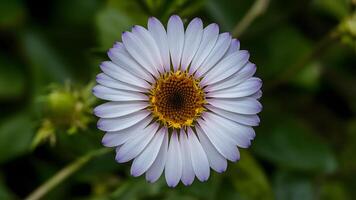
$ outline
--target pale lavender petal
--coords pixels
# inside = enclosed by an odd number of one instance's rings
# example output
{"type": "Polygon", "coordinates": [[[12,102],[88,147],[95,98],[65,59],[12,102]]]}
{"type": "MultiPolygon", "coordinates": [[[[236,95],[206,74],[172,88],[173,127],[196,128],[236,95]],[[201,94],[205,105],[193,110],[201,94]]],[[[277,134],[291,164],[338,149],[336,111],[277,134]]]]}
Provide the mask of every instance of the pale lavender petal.
{"type": "Polygon", "coordinates": [[[203,24],[200,18],[194,18],[189,24],[186,30],[185,35],[185,39],[182,57],[181,62],[181,71],[185,71],[190,64],[199,47],[202,38],[203,32],[203,24]]]}
{"type": "Polygon", "coordinates": [[[150,85],[143,79],[134,75],[133,75],[119,65],[115,64],[114,63],[109,61],[104,61],[100,66],[100,67],[105,74],[117,80],[133,85],[137,87],[148,88],[150,88],[150,85]]]}
{"type": "Polygon", "coordinates": [[[182,175],[181,179],[184,185],[191,185],[194,180],[195,176],[195,175],[192,164],[191,157],[191,150],[189,145],[187,136],[185,132],[183,131],[181,131],[180,136],[180,144],[182,159],[182,175]]]}
{"type": "Polygon", "coordinates": [[[222,155],[227,159],[233,162],[237,161],[239,158],[239,152],[237,148],[233,142],[228,138],[225,138],[224,135],[219,135],[215,132],[211,130],[211,128],[207,126],[207,124],[204,120],[198,119],[198,124],[200,124],[196,126],[197,131],[199,131],[203,133],[208,137],[210,141],[221,155],[222,155]]]}
{"type": "Polygon", "coordinates": [[[197,177],[200,181],[205,181],[209,178],[210,174],[210,171],[209,162],[206,154],[195,134],[189,127],[188,130],[188,142],[192,161],[192,165],[195,173],[197,177]]]}
{"type": "Polygon", "coordinates": [[[149,98],[145,95],[141,93],[132,91],[121,90],[109,88],[101,85],[98,85],[93,88],[93,94],[97,97],[104,100],[115,101],[147,101],[148,99],[149,98]]]}
{"type": "Polygon", "coordinates": [[[146,48],[144,44],[135,34],[128,32],[124,32],[122,35],[122,40],[125,47],[131,56],[142,66],[152,74],[156,77],[158,77],[158,71],[152,58],[150,54],[150,50],[146,48]]]}
{"type": "Polygon", "coordinates": [[[141,175],[148,170],[155,160],[158,154],[161,147],[164,136],[166,133],[162,130],[161,130],[156,133],[154,137],[151,141],[139,156],[136,157],[133,162],[131,168],[131,174],[136,177],[141,175]]]}
{"type": "Polygon", "coordinates": [[[238,51],[239,49],[240,51],[240,42],[236,39],[232,39],[230,44],[229,48],[225,54],[225,56],[227,56],[233,53],[238,51]]]}
{"type": "Polygon", "coordinates": [[[147,48],[150,56],[149,57],[149,58],[157,70],[162,73],[164,72],[164,68],[163,63],[158,46],[151,34],[150,32],[141,26],[137,26],[137,25],[133,27],[132,32],[134,34],[136,34],[141,41],[145,46],[146,50],[147,48]]]}
{"type": "Polygon", "coordinates": [[[106,87],[112,88],[115,89],[131,91],[140,92],[147,92],[147,89],[139,87],[129,84],[119,81],[103,73],[101,73],[97,75],[96,79],[97,83],[106,87]]]}
{"type": "Polygon", "coordinates": [[[129,115],[121,116],[123,117],[109,118],[100,118],[97,124],[99,129],[105,131],[117,131],[122,130],[134,125],[135,124],[147,117],[150,113],[150,112],[146,110],[141,110],[143,111],[136,112],[129,115]]]}
{"type": "Polygon", "coordinates": [[[227,118],[238,123],[239,123],[250,126],[255,126],[259,125],[260,121],[258,115],[254,114],[249,115],[236,113],[225,110],[218,108],[215,107],[211,105],[206,105],[206,108],[214,113],[227,118]]]}
{"type": "Polygon", "coordinates": [[[161,175],[163,171],[165,166],[168,149],[168,132],[166,128],[164,128],[164,139],[161,146],[160,150],[156,158],[156,159],[146,173],[146,180],[152,183],[157,181],[161,175]]]}
{"type": "Polygon", "coordinates": [[[108,102],[101,105],[97,106],[94,110],[95,115],[102,118],[112,118],[119,117],[133,113],[141,110],[148,106],[148,102],[142,102],[137,101],[133,102],[108,102]]]}
{"type": "Polygon", "coordinates": [[[218,82],[230,76],[240,70],[247,62],[249,58],[249,53],[246,51],[242,50],[231,54],[226,57],[219,62],[216,66],[205,75],[201,82],[201,86],[202,84],[203,86],[213,84],[218,82]]]}
{"type": "Polygon", "coordinates": [[[226,110],[231,112],[243,114],[255,114],[259,113],[262,109],[262,105],[254,98],[248,97],[242,97],[244,98],[230,99],[218,99],[216,98],[208,99],[208,103],[218,108],[226,110]]]}
{"type": "Polygon", "coordinates": [[[174,187],[178,184],[180,179],[181,179],[182,173],[182,163],[181,152],[179,143],[178,139],[178,135],[176,131],[173,131],[170,141],[165,168],[165,175],[166,181],[169,187],[174,187]]]}
{"type": "Polygon", "coordinates": [[[141,130],[142,130],[148,125],[151,120],[151,117],[149,116],[147,117],[141,121],[130,127],[119,131],[109,132],[107,132],[104,136],[102,140],[103,145],[107,147],[113,147],[118,146],[123,144],[129,140],[136,137],[136,135],[141,134],[141,130]]]}
{"type": "Polygon", "coordinates": [[[117,43],[114,47],[109,50],[108,55],[112,62],[131,73],[132,74],[147,81],[151,83],[154,81],[153,77],[147,69],[139,64],[128,52],[122,43],[117,43]]]}
{"type": "Polygon", "coordinates": [[[174,16],[171,16],[168,22],[167,29],[168,42],[169,46],[171,59],[174,70],[176,70],[179,68],[184,44],[184,28],[183,23],[180,17],[176,15],[172,15],[174,16]]]}
{"type": "Polygon", "coordinates": [[[136,135],[136,137],[123,144],[117,151],[116,158],[117,162],[122,163],[127,162],[131,160],[140,154],[151,140],[157,131],[159,125],[157,123],[153,123],[141,131],[141,134],[136,135]]]}
{"type": "Polygon", "coordinates": [[[157,44],[159,48],[162,61],[166,71],[170,71],[170,59],[168,41],[166,31],[164,27],[159,20],[153,17],[150,17],[148,21],[148,29],[157,44]]]}
{"type": "Polygon", "coordinates": [[[196,75],[197,77],[201,77],[202,76],[213,67],[215,66],[217,62],[221,60],[227,50],[228,49],[231,42],[231,35],[228,33],[223,33],[221,34],[220,34],[217,40],[215,45],[208,56],[197,70],[196,75]]]}
{"type": "Polygon", "coordinates": [[[243,68],[234,74],[229,77],[218,82],[214,84],[209,84],[205,89],[205,91],[209,92],[223,89],[235,86],[245,81],[254,75],[256,71],[256,65],[251,63],[247,63],[243,68]]]}
{"type": "Polygon", "coordinates": [[[219,28],[217,24],[213,23],[204,28],[203,33],[202,39],[196,54],[195,55],[191,64],[189,71],[190,73],[194,73],[207,57],[213,48],[215,44],[219,34],[219,28]]]}
{"type": "Polygon", "coordinates": [[[225,118],[212,113],[207,112],[203,114],[207,124],[207,127],[216,133],[223,137],[230,138],[233,142],[236,145],[243,148],[248,148],[251,144],[251,140],[255,137],[255,133],[253,129],[249,126],[245,126],[225,118]],[[212,122],[218,122],[215,124],[209,124],[212,122]]]}
{"type": "Polygon", "coordinates": [[[236,98],[245,97],[253,94],[260,90],[261,86],[262,88],[262,83],[261,79],[254,77],[253,77],[238,85],[224,89],[217,91],[213,91],[206,94],[206,97],[221,98],[236,98]]]}
{"type": "Polygon", "coordinates": [[[211,168],[220,173],[226,171],[227,165],[227,161],[224,156],[217,151],[217,150],[206,135],[206,134],[201,131],[200,129],[195,129],[197,130],[197,134],[199,138],[201,144],[203,148],[206,153],[211,168]]]}

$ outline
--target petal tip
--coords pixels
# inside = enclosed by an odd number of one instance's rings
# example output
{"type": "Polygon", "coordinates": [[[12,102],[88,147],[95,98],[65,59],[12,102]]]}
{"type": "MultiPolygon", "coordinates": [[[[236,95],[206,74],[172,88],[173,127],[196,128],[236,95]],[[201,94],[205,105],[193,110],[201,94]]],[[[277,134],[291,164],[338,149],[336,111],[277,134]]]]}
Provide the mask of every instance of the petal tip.
{"type": "Polygon", "coordinates": [[[179,183],[171,182],[173,183],[169,183],[167,182],[168,187],[173,188],[177,186],[178,184],[179,183]]]}
{"type": "Polygon", "coordinates": [[[182,182],[185,186],[189,186],[192,185],[193,181],[187,181],[189,182],[182,181],[182,182]]]}
{"type": "Polygon", "coordinates": [[[173,15],[169,18],[176,19],[180,19],[180,17],[176,14],[173,15]]]}
{"type": "Polygon", "coordinates": [[[135,170],[131,170],[130,173],[133,177],[136,177],[140,176],[139,172],[138,171],[134,169],[135,170]]]}
{"type": "Polygon", "coordinates": [[[107,138],[106,140],[104,136],[101,142],[103,146],[108,147],[114,147],[111,145],[109,145],[109,141],[107,141],[107,138]]]}

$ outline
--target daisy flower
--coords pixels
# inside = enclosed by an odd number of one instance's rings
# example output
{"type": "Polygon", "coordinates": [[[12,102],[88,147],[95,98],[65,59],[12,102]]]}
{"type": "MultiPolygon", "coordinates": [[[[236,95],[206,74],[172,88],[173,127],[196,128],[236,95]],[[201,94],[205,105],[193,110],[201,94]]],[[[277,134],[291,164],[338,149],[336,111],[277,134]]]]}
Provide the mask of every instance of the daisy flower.
{"type": "Polygon", "coordinates": [[[97,85],[93,88],[93,92],[96,97],[109,101],[95,108],[94,113],[100,118],[97,125],[99,129],[106,132],[102,140],[103,146],[116,148],[116,162],[123,163],[133,160],[131,168],[131,174],[136,177],[144,174],[148,182],[156,182],[163,172],[168,186],[175,187],[180,181],[185,185],[191,185],[195,178],[201,181],[206,181],[210,175],[210,168],[220,173],[225,171],[227,167],[227,160],[234,162],[240,159],[239,148],[248,148],[256,135],[252,127],[259,124],[258,114],[262,107],[258,100],[261,96],[261,80],[253,76],[257,67],[249,61],[249,53],[245,50],[240,50],[240,45],[238,40],[232,38],[229,33],[219,33],[219,26],[213,23],[204,28],[201,19],[195,18],[185,28],[180,16],[174,15],[168,20],[167,29],[155,17],[149,18],[147,29],[141,26],[134,26],[131,32],[123,32],[122,37],[122,42],[118,42],[107,52],[111,61],[105,61],[100,66],[103,73],[97,75],[97,85]]]}

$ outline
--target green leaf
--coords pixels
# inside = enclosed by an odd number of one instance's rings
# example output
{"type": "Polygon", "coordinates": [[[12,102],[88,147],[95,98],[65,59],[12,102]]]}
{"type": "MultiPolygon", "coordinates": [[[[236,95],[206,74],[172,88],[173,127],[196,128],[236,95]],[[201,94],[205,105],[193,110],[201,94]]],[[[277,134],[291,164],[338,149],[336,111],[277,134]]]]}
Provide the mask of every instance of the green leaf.
{"type": "Polygon", "coordinates": [[[310,90],[314,90],[318,88],[321,75],[321,68],[322,68],[321,64],[317,62],[312,62],[314,63],[311,63],[300,71],[300,72],[293,81],[294,84],[304,89],[310,90]]]}
{"type": "MultiPolygon", "coordinates": [[[[48,84],[53,81],[62,82],[71,78],[70,74],[66,67],[68,66],[52,45],[48,41],[44,36],[44,35],[37,31],[30,30],[23,35],[22,40],[23,50],[26,56],[29,66],[31,67],[32,77],[34,81],[34,89],[40,89],[44,87],[48,87],[48,84]]],[[[39,93],[39,91],[35,91],[34,93],[39,93]]]]}
{"type": "Polygon", "coordinates": [[[315,189],[312,182],[310,178],[299,174],[294,174],[282,171],[280,171],[275,175],[274,180],[274,187],[276,198],[276,200],[286,200],[284,199],[293,200],[311,200],[315,199],[314,196],[315,189]]]}
{"type": "Polygon", "coordinates": [[[345,142],[343,145],[343,146],[340,157],[340,164],[343,171],[350,171],[350,172],[356,169],[356,160],[350,158],[354,156],[356,151],[356,119],[354,119],[349,122],[348,122],[346,138],[345,137],[345,142]]]}
{"type": "Polygon", "coordinates": [[[253,2],[252,1],[234,0],[236,1],[222,0],[218,1],[214,0],[207,0],[206,5],[207,13],[208,11],[210,17],[211,16],[215,19],[217,23],[222,26],[222,29],[230,31],[232,30],[239,20],[241,20],[243,16],[247,11],[249,9],[253,2]]]}
{"type": "Polygon", "coordinates": [[[91,0],[78,0],[74,1],[70,0],[62,0],[58,2],[56,2],[55,11],[54,15],[56,16],[56,20],[63,20],[63,22],[61,23],[71,24],[85,28],[86,25],[91,25],[92,22],[95,14],[96,14],[97,8],[101,6],[101,4],[105,1],[91,0]],[[74,11],[75,9],[75,12],[71,12],[74,11]]]}
{"type": "Polygon", "coordinates": [[[162,179],[157,182],[153,184],[147,183],[142,177],[138,180],[127,181],[119,185],[117,190],[113,192],[110,196],[110,199],[123,200],[131,200],[144,199],[148,199],[150,196],[152,199],[156,199],[152,197],[162,192],[162,189],[165,184],[162,179]]]}
{"type": "Polygon", "coordinates": [[[336,168],[336,160],[331,150],[327,144],[313,134],[312,130],[307,127],[297,119],[284,116],[284,118],[277,118],[275,115],[273,118],[274,122],[269,122],[271,123],[262,134],[259,134],[254,143],[254,151],[261,157],[278,165],[293,168],[291,169],[312,171],[329,173],[334,171],[336,168]]]}
{"type": "MultiPolygon", "coordinates": [[[[219,174],[215,177],[221,179],[216,183],[218,186],[216,194],[210,199],[241,199],[256,200],[263,199],[268,200],[273,199],[272,189],[264,171],[257,161],[247,152],[241,149],[241,160],[236,163],[229,163],[227,171],[223,174],[219,174]]],[[[205,193],[211,194],[209,190],[204,190],[204,194],[205,193]]]]}
{"type": "Polygon", "coordinates": [[[24,93],[25,89],[25,80],[24,73],[20,69],[20,65],[12,60],[9,59],[2,55],[0,55],[0,99],[6,99],[4,100],[17,98],[19,97],[24,93]]]}
{"type": "Polygon", "coordinates": [[[184,196],[188,196],[193,197],[198,199],[211,200],[216,199],[218,191],[219,191],[222,178],[221,176],[222,175],[215,172],[211,171],[211,174],[207,182],[201,182],[195,178],[194,182],[189,186],[184,186],[181,182],[178,186],[175,190],[175,191],[179,192],[179,195],[184,196]],[[205,191],[206,192],[201,192],[201,191],[205,191]]]}
{"type": "Polygon", "coordinates": [[[331,181],[324,183],[321,188],[321,195],[320,193],[321,198],[319,199],[328,200],[333,200],[337,199],[344,200],[351,200],[351,198],[347,192],[343,183],[335,181],[331,181]]]}
{"type": "Polygon", "coordinates": [[[100,46],[99,49],[108,49],[113,45],[115,41],[121,41],[121,33],[124,31],[128,31],[131,26],[139,24],[142,25],[146,24],[148,16],[142,9],[136,1],[109,1],[107,6],[103,9],[99,11],[96,17],[96,26],[98,34],[98,38],[100,46]]]}
{"type": "Polygon", "coordinates": [[[261,56],[263,56],[264,62],[264,66],[259,68],[260,71],[264,77],[273,78],[278,78],[279,75],[297,62],[311,50],[311,42],[304,37],[298,30],[293,27],[289,26],[284,26],[276,29],[266,36],[265,41],[262,41],[258,49],[264,50],[261,52],[261,56]]]}
{"type": "Polygon", "coordinates": [[[4,184],[1,175],[0,177],[0,199],[4,199],[8,200],[15,199],[14,194],[13,195],[7,187],[6,188],[5,182],[4,184]]]}
{"type": "Polygon", "coordinates": [[[197,200],[199,199],[191,196],[178,194],[178,193],[173,192],[169,194],[164,200],[197,200]]]}
{"type": "Polygon", "coordinates": [[[8,160],[16,157],[21,155],[25,153],[30,149],[31,141],[34,132],[33,129],[33,125],[30,118],[31,117],[24,113],[19,113],[3,121],[0,125],[0,163],[6,162],[8,160]]]}
{"type": "MultiPolygon", "coordinates": [[[[236,194],[231,196],[235,196],[239,199],[244,199],[255,200],[264,199],[266,200],[273,199],[272,189],[271,188],[268,180],[263,170],[257,161],[247,152],[243,150],[240,150],[241,156],[241,160],[238,162],[230,165],[228,170],[225,176],[228,178],[229,182],[231,182],[233,187],[236,194]]],[[[225,194],[221,194],[217,196],[224,195],[225,194]]]]}
{"type": "Polygon", "coordinates": [[[336,18],[337,19],[341,19],[348,15],[350,9],[349,6],[349,1],[347,0],[314,0],[312,6],[317,10],[331,16],[336,18]]]}
{"type": "Polygon", "coordinates": [[[25,10],[23,5],[23,1],[19,0],[6,0],[1,2],[0,11],[0,28],[5,27],[14,27],[18,25],[22,22],[25,15],[25,10]]]}

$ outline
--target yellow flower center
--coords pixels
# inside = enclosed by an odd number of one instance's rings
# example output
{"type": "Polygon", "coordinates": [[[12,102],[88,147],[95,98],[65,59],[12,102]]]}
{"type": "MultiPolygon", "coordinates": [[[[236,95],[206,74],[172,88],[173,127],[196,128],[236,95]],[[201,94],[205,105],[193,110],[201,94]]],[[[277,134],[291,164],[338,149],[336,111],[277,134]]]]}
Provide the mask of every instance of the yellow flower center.
{"type": "Polygon", "coordinates": [[[178,71],[174,72],[168,72],[160,76],[150,91],[149,96],[150,105],[149,108],[157,119],[164,125],[168,127],[179,128],[186,126],[193,126],[195,121],[201,114],[205,110],[204,105],[206,101],[204,96],[204,92],[199,85],[199,80],[195,79],[191,74],[190,76],[187,72],[178,71]]]}

